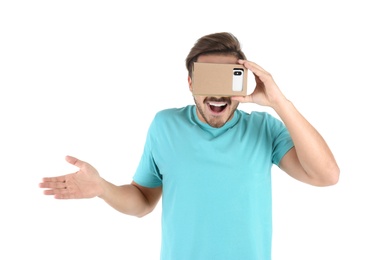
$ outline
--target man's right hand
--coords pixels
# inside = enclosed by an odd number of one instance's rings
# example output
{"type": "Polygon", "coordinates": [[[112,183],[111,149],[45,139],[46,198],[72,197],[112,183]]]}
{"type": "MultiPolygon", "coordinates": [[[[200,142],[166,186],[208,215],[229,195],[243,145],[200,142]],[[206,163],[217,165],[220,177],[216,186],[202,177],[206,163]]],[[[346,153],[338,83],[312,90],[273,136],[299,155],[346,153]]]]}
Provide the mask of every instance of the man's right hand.
{"type": "Polygon", "coordinates": [[[59,199],[73,199],[92,198],[98,196],[100,196],[103,192],[102,184],[103,180],[96,169],[88,163],[71,156],[66,156],[66,161],[74,165],[80,169],[77,172],[61,176],[53,177],[45,177],[39,185],[40,188],[45,188],[44,193],[46,195],[54,195],[54,198],[59,199]]]}

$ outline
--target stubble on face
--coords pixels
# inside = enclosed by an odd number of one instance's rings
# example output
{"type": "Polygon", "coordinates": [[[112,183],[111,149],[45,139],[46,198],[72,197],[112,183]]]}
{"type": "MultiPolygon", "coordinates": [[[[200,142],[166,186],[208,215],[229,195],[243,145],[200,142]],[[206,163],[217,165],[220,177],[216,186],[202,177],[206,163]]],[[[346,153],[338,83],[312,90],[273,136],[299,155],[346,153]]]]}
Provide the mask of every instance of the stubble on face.
{"type": "Polygon", "coordinates": [[[227,122],[233,118],[235,110],[236,110],[239,104],[238,102],[232,102],[230,98],[226,97],[204,97],[203,101],[198,99],[194,97],[194,101],[196,106],[198,115],[202,121],[206,122],[209,125],[215,128],[219,128],[224,126],[227,122]],[[226,105],[220,107],[216,107],[209,105],[215,103],[226,103],[226,105]],[[216,113],[211,113],[208,111],[213,110],[221,110],[220,114],[216,113]]]}

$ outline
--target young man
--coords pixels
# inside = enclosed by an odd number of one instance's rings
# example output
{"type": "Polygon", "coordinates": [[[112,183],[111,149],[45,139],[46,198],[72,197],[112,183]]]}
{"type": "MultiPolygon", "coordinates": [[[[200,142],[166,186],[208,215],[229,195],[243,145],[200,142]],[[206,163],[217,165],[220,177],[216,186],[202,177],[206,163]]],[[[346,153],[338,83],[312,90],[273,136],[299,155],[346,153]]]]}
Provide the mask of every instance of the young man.
{"type": "Polygon", "coordinates": [[[67,156],[66,160],[79,168],[78,172],[62,176],[43,179],[40,188],[46,188],[43,194],[52,195],[58,199],[71,199],[100,197],[117,210],[126,214],[141,217],[151,212],[155,207],[162,194],[162,237],[161,260],[203,260],[207,259],[220,260],[271,260],[272,218],[271,191],[271,166],[276,165],[297,180],[316,186],[324,186],[337,184],[340,171],[331,151],[322,137],[282,93],[269,73],[255,63],[247,60],[236,37],[229,33],[215,33],[200,38],[192,48],[186,60],[189,88],[192,92],[192,68],[194,62],[241,64],[254,74],[256,81],[256,86],[252,94],[244,97],[194,96],[195,105],[191,105],[178,109],[168,109],[158,112],[150,126],[142,157],[131,184],[116,186],[100,177],[96,169],[86,162],[67,156]],[[247,113],[237,109],[240,102],[249,102],[273,108],[281,120],[275,118],[264,112],[247,113]]]}

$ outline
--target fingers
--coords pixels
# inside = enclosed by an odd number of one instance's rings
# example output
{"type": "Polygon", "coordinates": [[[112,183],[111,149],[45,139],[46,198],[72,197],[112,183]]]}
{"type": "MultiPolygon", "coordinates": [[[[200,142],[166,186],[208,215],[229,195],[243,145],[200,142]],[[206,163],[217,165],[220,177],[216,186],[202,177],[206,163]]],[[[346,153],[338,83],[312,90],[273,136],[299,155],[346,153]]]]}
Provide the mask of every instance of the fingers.
{"type": "Polygon", "coordinates": [[[57,189],[53,190],[46,190],[44,191],[44,195],[54,195],[54,198],[57,199],[72,199],[77,198],[67,189],[57,189]]]}
{"type": "Polygon", "coordinates": [[[67,194],[69,194],[69,191],[65,188],[63,189],[52,189],[44,190],[44,195],[55,195],[55,197],[59,197],[59,196],[63,197],[67,194]]]}
{"type": "Polygon", "coordinates": [[[253,62],[246,60],[238,60],[239,64],[243,65],[257,76],[264,82],[266,79],[271,77],[270,73],[257,64],[253,62]]]}
{"type": "MultiPolygon", "coordinates": [[[[67,199],[76,198],[74,186],[74,175],[77,173],[72,173],[74,174],[69,174],[61,176],[53,177],[47,177],[43,178],[41,183],[39,183],[39,188],[45,188],[44,195],[53,195],[57,199],[67,199]]],[[[85,167],[86,163],[74,157],[70,156],[66,156],[66,161],[71,164],[79,168],[85,167]]]]}
{"type": "Polygon", "coordinates": [[[247,103],[252,102],[252,99],[250,95],[246,95],[248,96],[232,96],[231,99],[237,101],[241,103],[247,103]]]}
{"type": "Polygon", "coordinates": [[[258,70],[262,70],[260,71],[266,72],[266,70],[264,69],[259,65],[253,62],[246,60],[238,60],[239,64],[243,65],[247,68],[251,70],[257,69],[258,70]]]}
{"type": "MultiPolygon", "coordinates": [[[[58,188],[62,188],[66,186],[66,181],[69,174],[67,175],[60,176],[54,177],[46,177],[42,179],[42,183],[41,183],[38,185],[42,188],[53,188],[51,189],[58,188]]],[[[66,156],[66,161],[74,165],[79,168],[84,164],[86,163],[82,161],[77,159],[77,158],[70,156],[66,156]]]]}
{"type": "Polygon", "coordinates": [[[44,190],[44,195],[53,195],[57,199],[66,199],[71,197],[70,190],[67,183],[66,176],[60,176],[58,177],[51,177],[43,178],[42,182],[39,185],[40,188],[46,188],[46,190],[44,190]]]}
{"type": "Polygon", "coordinates": [[[40,188],[60,189],[67,187],[66,186],[66,180],[65,176],[60,176],[58,177],[49,177],[43,178],[41,183],[39,185],[40,188]]]}

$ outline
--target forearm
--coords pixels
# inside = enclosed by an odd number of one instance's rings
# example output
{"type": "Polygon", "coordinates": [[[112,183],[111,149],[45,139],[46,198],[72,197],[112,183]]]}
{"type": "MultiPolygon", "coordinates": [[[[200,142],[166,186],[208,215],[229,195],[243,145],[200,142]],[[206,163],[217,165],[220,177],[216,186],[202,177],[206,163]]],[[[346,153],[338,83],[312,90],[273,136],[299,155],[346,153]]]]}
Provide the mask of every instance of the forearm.
{"type": "Polygon", "coordinates": [[[141,217],[145,215],[150,212],[150,207],[148,201],[141,191],[135,186],[131,184],[119,186],[113,184],[105,181],[103,183],[104,188],[103,189],[104,191],[99,197],[105,201],[109,205],[120,212],[125,214],[134,216],[141,217]]]}
{"type": "Polygon", "coordinates": [[[276,105],[274,109],[286,126],[293,140],[297,155],[299,161],[305,171],[310,177],[325,180],[330,180],[330,182],[334,182],[338,179],[339,169],[332,153],[326,142],[316,129],[306,120],[289,100],[285,99],[276,105]]]}

